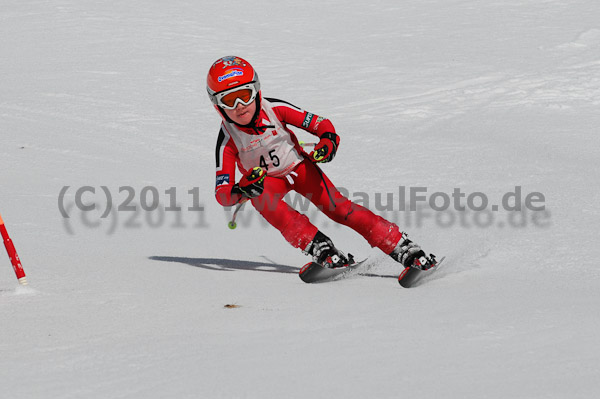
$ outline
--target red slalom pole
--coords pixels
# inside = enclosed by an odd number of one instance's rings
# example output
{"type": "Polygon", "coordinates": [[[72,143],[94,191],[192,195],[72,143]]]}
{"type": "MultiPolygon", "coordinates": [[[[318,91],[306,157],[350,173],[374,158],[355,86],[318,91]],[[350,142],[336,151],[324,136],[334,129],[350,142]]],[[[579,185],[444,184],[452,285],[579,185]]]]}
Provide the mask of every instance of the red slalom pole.
{"type": "Polygon", "coordinates": [[[26,285],[28,284],[25,273],[22,266],[20,259],[12,242],[8,233],[1,215],[0,216],[0,232],[9,257],[18,280],[21,285],[26,285]]]}

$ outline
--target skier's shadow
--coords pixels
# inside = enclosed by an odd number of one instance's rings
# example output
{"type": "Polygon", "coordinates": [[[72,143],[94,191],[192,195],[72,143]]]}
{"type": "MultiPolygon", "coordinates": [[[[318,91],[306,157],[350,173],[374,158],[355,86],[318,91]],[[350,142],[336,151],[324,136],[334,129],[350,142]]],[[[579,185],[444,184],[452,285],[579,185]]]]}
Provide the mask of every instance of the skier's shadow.
{"type": "MultiPolygon", "coordinates": [[[[199,258],[179,257],[157,256],[152,256],[148,259],[159,261],[181,263],[208,270],[223,271],[245,270],[276,273],[293,274],[298,274],[300,268],[275,263],[264,256],[262,256],[266,261],[262,262],[238,260],[217,258],[199,258]]],[[[373,274],[365,271],[357,274],[368,277],[391,278],[397,278],[397,275],[373,274]]]]}
{"type": "Polygon", "coordinates": [[[198,258],[180,257],[158,256],[152,256],[148,259],[159,261],[181,263],[200,268],[209,270],[224,271],[246,270],[265,272],[293,274],[298,274],[300,268],[278,264],[264,257],[266,261],[262,262],[238,260],[217,258],[198,258]]]}

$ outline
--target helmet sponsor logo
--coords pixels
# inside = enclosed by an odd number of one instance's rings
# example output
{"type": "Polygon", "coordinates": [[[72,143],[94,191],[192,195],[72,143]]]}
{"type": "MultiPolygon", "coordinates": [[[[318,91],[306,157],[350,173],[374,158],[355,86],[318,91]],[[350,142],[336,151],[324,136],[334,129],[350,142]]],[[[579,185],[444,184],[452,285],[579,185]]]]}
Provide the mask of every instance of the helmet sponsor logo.
{"type": "Polygon", "coordinates": [[[218,61],[216,62],[222,62],[223,64],[223,69],[233,66],[247,66],[247,65],[244,61],[244,60],[238,57],[224,57],[218,61]]]}
{"type": "Polygon", "coordinates": [[[221,82],[227,79],[229,79],[234,77],[243,76],[244,74],[243,70],[239,68],[234,68],[230,70],[226,73],[227,74],[218,77],[218,82],[221,82]]]}

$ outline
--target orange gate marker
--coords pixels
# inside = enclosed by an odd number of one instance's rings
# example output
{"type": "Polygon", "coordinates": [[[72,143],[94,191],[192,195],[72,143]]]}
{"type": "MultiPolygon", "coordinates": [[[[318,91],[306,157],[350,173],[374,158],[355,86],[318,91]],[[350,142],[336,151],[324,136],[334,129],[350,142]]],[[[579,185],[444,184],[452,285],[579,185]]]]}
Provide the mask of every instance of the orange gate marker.
{"type": "Polygon", "coordinates": [[[0,214],[0,232],[9,257],[18,280],[21,285],[26,285],[28,284],[25,273],[21,264],[19,257],[7,231],[3,220],[0,214]]]}

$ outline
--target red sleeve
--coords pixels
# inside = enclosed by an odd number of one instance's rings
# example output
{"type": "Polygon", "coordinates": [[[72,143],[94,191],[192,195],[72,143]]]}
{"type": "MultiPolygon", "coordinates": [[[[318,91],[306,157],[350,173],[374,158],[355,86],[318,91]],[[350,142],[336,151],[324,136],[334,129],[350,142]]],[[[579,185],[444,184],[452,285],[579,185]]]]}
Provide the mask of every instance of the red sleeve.
{"type": "Polygon", "coordinates": [[[328,119],[306,111],[284,101],[275,99],[268,99],[272,106],[274,111],[279,119],[283,122],[302,129],[320,138],[325,132],[335,133],[335,129],[332,123],[328,119]]]}
{"type": "Polygon", "coordinates": [[[229,135],[221,128],[217,142],[216,151],[216,182],[215,195],[218,202],[223,206],[232,206],[239,202],[241,198],[241,194],[231,194],[231,190],[235,183],[236,162],[238,157],[238,151],[229,135]]]}

